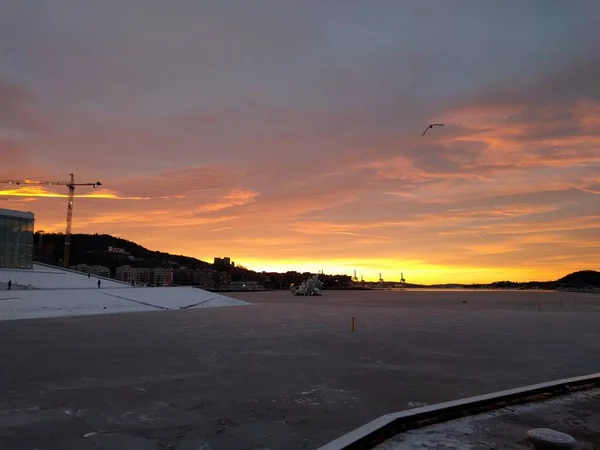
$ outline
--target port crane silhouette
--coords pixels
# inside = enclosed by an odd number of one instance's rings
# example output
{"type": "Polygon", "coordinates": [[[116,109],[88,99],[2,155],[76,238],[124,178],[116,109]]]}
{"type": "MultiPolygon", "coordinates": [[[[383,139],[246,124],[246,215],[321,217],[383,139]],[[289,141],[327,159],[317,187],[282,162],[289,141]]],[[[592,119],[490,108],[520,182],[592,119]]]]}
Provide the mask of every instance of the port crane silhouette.
{"type": "Polygon", "coordinates": [[[63,264],[67,269],[69,266],[69,262],[72,224],[73,210],[73,204],[76,186],[97,188],[102,185],[101,181],[81,183],[76,183],[74,177],[74,173],[69,174],[70,179],[67,181],[45,181],[28,179],[16,180],[0,180],[1,184],[15,185],[20,187],[25,186],[66,186],[68,189],[67,212],[65,239],[63,264]]]}

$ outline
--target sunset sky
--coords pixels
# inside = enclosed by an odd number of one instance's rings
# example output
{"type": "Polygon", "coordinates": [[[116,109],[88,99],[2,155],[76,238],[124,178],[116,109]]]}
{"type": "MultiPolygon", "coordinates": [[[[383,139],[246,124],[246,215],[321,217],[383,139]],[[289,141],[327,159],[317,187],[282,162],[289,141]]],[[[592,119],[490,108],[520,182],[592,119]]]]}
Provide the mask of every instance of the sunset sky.
{"type": "MultiPolygon", "coordinates": [[[[302,270],[363,275],[365,279],[399,280],[401,271],[411,283],[554,279],[578,269],[600,269],[600,1],[370,0],[0,0],[0,178],[67,180],[71,171],[79,182],[102,181],[102,189],[79,189],[75,205],[73,233],[110,233],[155,249],[209,260],[223,255],[254,270],[302,270]],[[426,125],[445,122],[422,137],[426,125]]],[[[66,188],[29,187],[26,192],[0,184],[0,208],[34,211],[37,230],[65,231],[66,188]]]]}

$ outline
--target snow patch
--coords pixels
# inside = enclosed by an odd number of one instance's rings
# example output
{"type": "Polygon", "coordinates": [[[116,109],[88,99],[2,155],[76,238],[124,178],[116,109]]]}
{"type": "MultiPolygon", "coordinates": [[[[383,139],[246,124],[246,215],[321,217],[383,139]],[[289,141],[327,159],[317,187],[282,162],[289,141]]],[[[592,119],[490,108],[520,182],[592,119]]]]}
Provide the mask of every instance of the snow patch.
{"type": "Polygon", "coordinates": [[[30,286],[34,289],[82,289],[97,288],[98,279],[100,279],[102,288],[122,288],[128,285],[124,282],[103,278],[99,278],[92,275],[89,279],[87,274],[57,267],[38,264],[33,264],[33,269],[28,270],[14,269],[0,269],[0,284],[5,285],[10,279],[14,287],[25,289],[30,286]]]}
{"type": "Polygon", "coordinates": [[[427,406],[427,403],[423,402],[408,402],[407,405],[412,408],[415,408],[427,406]]]}
{"type": "MultiPolygon", "coordinates": [[[[588,398],[593,398],[600,395],[600,388],[586,391],[577,392],[568,396],[554,398],[546,401],[529,403],[508,407],[472,416],[465,417],[405,432],[376,447],[375,450],[414,450],[426,448],[452,448],[468,450],[475,447],[469,442],[471,436],[482,431],[482,441],[486,441],[486,433],[489,433],[489,429],[482,426],[488,420],[506,415],[514,416],[523,413],[529,413],[534,414],[536,410],[543,409],[555,405],[567,405],[572,402],[588,398]]],[[[481,442],[475,448],[493,448],[492,444],[481,442]]]]}
{"type": "Polygon", "coordinates": [[[85,315],[122,313],[179,309],[191,309],[249,305],[249,303],[221,295],[190,287],[143,288],[122,288],[108,289],[66,289],[11,291],[0,292],[0,320],[7,320],[85,315]]]}

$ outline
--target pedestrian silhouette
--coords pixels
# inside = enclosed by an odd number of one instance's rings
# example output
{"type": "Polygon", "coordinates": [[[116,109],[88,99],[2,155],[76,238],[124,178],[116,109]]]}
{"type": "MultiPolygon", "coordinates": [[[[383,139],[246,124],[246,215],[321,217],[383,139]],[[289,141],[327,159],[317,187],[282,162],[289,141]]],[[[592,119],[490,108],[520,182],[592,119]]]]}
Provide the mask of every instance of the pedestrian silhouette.
{"type": "Polygon", "coordinates": [[[7,284],[7,290],[11,290],[12,282],[10,279],[7,284]]]}
{"type": "Polygon", "coordinates": [[[99,279],[97,283],[99,289],[100,287],[101,289],[101,280],[99,279]]]}

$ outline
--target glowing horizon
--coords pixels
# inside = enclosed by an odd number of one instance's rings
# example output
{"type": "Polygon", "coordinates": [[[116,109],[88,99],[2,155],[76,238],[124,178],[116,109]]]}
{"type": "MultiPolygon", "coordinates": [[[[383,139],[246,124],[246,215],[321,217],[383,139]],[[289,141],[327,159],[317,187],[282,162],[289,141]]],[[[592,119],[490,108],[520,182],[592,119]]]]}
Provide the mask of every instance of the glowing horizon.
{"type": "MultiPolygon", "coordinates": [[[[229,9],[220,2],[152,2],[132,0],[119,5],[119,16],[107,2],[89,5],[48,0],[46,9],[17,6],[6,11],[6,23],[24,25],[4,28],[0,62],[0,128],[1,180],[51,180],[73,171],[77,180],[103,180],[101,190],[77,187],[72,231],[123,236],[148,248],[210,260],[224,255],[252,269],[302,270],[363,275],[365,279],[399,280],[401,272],[409,282],[426,284],[557,279],[574,270],[600,269],[600,82],[596,17],[600,17],[600,3],[554,4],[550,7],[513,1],[474,5],[468,0],[437,4],[434,13],[417,2],[239,2],[229,9]],[[445,123],[423,135],[423,128],[432,123],[445,123]]],[[[33,210],[37,229],[63,231],[68,189],[64,186],[0,186],[3,208],[33,210]]]]}

